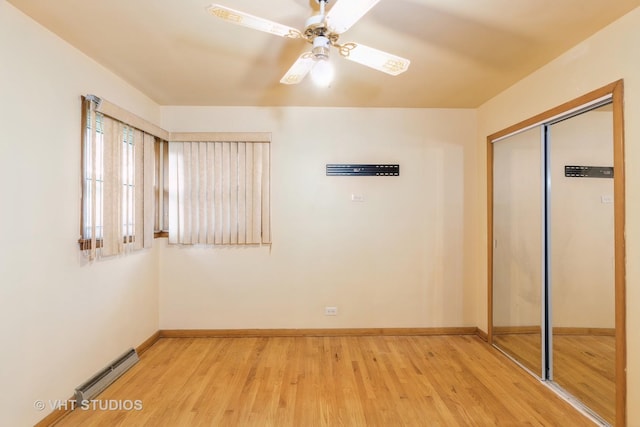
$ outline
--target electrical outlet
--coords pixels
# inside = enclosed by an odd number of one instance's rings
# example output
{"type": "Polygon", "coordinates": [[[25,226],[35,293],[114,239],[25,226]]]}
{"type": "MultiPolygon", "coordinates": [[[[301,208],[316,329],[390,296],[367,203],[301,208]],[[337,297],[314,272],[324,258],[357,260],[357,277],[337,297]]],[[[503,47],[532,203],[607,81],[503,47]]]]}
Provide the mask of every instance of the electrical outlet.
{"type": "Polygon", "coordinates": [[[324,310],[325,317],[326,316],[336,316],[338,313],[338,311],[337,307],[333,306],[326,306],[324,310]]]}

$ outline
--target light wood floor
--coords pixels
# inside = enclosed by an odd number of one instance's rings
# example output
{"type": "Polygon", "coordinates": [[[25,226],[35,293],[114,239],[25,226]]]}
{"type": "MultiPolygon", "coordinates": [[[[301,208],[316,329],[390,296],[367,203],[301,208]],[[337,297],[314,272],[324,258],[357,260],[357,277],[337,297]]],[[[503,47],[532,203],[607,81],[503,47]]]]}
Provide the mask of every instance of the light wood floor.
{"type": "Polygon", "coordinates": [[[503,355],[475,336],[378,336],[374,337],[218,338],[163,338],[142,355],[140,362],[97,398],[102,400],[117,399],[141,400],[144,408],[139,411],[86,411],[78,409],[61,420],[56,426],[380,426],[585,426],[594,424],[503,355]]]}
{"type": "MultiPolygon", "coordinates": [[[[554,334],[553,341],[553,355],[554,365],[553,370],[554,382],[576,397],[609,423],[614,424],[615,418],[615,336],[585,335],[568,335],[554,334]]],[[[538,375],[541,373],[541,357],[540,352],[541,338],[539,334],[508,334],[494,336],[494,342],[538,375]]]]}
{"type": "Polygon", "coordinates": [[[501,334],[492,336],[494,344],[513,357],[539,377],[542,375],[541,360],[541,337],[539,333],[530,334],[520,333],[515,334],[501,334]]]}

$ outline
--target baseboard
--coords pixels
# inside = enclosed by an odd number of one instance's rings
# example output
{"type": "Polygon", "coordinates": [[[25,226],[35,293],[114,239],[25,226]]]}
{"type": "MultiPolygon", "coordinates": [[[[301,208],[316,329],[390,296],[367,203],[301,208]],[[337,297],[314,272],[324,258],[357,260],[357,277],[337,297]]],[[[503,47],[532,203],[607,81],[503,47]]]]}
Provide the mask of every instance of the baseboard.
{"type": "MultiPolygon", "coordinates": [[[[615,336],[615,328],[601,328],[579,327],[553,327],[553,335],[571,335],[594,336],[615,336]]],[[[524,334],[541,334],[541,328],[538,326],[508,326],[506,327],[494,327],[493,332],[494,336],[501,335],[524,334]]]]}
{"type": "Polygon", "coordinates": [[[593,336],[615,336],[615,328],[596,328],[574,327],[554,327],[553,330],[554,335],[570,335],[593,336]]]}
{"type": "Polygon", "coordinates": [[[488,336],[487,332],[484,331],[479,328],[476,327],[475,334],[481,339],[486,342],[488,342],[488,336]]]}
{"type": "MultiPolygon", "coordinates": [[[[45,417],[40,421],[33,426],[35,427],[47,427],[54,426],[58,422],[64,417],[73,411],[71,405],[64,405],[68,408],[62,408],[56,409],[45,417]]],[[[160,333],[161,332],[157,331],[136,348],[136,352],[140,355],[149,349],[160,337],[160,333]]],[[[67,401],[75,401],[76,398],[75,395],[70,397],[67,401]]]]}
{"type": "Polygon", "coordinates": [[[474,335],[478,332],[476,327],[445,327],[441,328],[342,328],[320,329],[183,329],[161,330],[159,332],[160,338],[220,338],[259,337],[326,337],[349,336],[424,336],[447,335],[474,335]]]}
{"type": "MultiPolygon", "coordinates": [[[[54,425],[73,410],[71,405],[64,405],[68,408],[60,408],[56,409],[40,421],[33,426],[35,427],[49,427],[54,425]]],[[[75,396],[71,396],[66,402],[75,400],[75,396]]]]}
{"type": "Polygon", "coordinates": [[[160,339],[160,331],[156,331],[156,332],[136,348],[136,351],[140,357],[144,352],[145,352],[152,346],[160,339]]]}
{"type": "Polygon", "coordinates": [[[500,335],[525,334],[541,334],[541,326],[504,326],[500,327],[494,326],[493,331],[493,336],[500,335]]]}

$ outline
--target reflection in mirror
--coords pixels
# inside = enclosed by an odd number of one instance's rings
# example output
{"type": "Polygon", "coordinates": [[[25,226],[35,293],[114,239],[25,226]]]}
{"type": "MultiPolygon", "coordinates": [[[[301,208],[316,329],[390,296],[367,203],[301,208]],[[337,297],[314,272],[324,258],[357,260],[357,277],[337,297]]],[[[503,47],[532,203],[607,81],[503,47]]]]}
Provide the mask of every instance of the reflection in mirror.
{"type": "Polygon", "coordinates": [[[493,143],[493,330],[493,344],[538,376],[542,377],[542,330],[541,326],[542,310],[541,302],[542,276],[542,161],[540,128],[534,128],[493,143]]]}
{"type": "Polygon", "coordinates": [[[613,112],[610,104],[549,126],[548,132],[550,172],[550,284],[552,315],[552,380],[612,425],[615,421],[615,319],[613,179],[566,177],[564,171],[565,165],[613,166],[613,112]]]}

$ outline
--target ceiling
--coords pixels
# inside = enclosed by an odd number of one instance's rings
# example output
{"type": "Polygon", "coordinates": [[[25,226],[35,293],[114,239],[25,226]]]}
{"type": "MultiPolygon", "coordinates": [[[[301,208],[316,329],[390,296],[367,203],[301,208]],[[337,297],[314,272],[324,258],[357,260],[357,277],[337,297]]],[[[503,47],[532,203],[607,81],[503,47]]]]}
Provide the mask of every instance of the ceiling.
{"type": "MultiPolygon", "coordinates": [[[[298,56],[311,48],[304,40],[287,39],[231,24],[211,16],[206,11],[212,0],[7,0],[11,4],[139,89],[160,105],[382,107],[475,108],[616,19],[640,5],[638,0],[383,0],[339,38],[341,43],[352,41],[411,59],[409,71],[394,77],[341,58],[334,49],[331,59],[336,69],[336,78],[329,88],[316,88],[308,78],[298,85],[283,85],[278,82],[298,56]]],[[[315,0],[215,0],[219,4],[302,30],[306,19],[319,7],[315,0]]]]}

